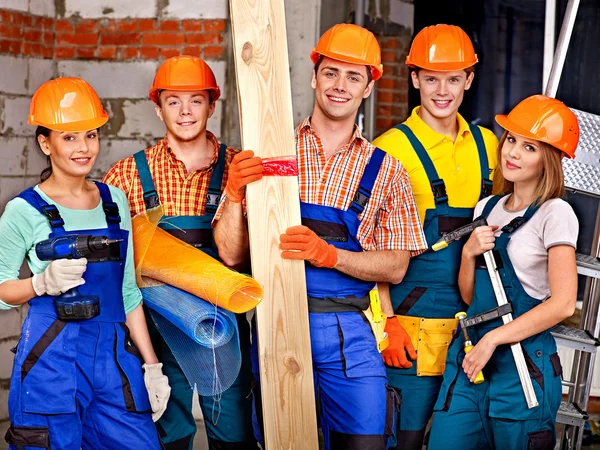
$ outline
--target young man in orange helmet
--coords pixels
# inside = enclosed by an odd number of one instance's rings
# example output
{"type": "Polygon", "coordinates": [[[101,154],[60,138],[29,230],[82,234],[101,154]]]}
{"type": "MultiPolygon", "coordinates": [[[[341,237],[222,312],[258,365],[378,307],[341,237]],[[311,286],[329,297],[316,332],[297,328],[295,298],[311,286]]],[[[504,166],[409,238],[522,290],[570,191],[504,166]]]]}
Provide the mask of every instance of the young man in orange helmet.
{"type": "Polygon", "coordinates": [[[473,209],[479,199],[491,194],[491,174],[496,166],[497,139],[491,131],[468,123],[458,112],[466,90],[470,89],[474,76],[474,65],[478,62],[471,40],[460,27],[448,25],[437,25],[424,28],[414,38],[406,63],[410,68],[413,86],[419,90],[421,103],[404,123],[391,129],[375,140],[375,144],[400,161],[408,172],[429,248],[424,254],[413,255],[402,283],[389,286],[392,302],[398,320],[393,323],[405,330],[410,338],[404,341],[405,346],[390,346],[384,353],[390,385],[400,392],[402,403],[397,415],[396,448],[421,450],[426,427],[439,391],[449,343],[457,326],[456,313],[466,309],[456,285],[464,238],[435,253],[431,248],[444,234],[472,221],[473,209]],[[413,364],[407,360],[406,355],[416,360],[413,364]]]}
{"type": "MultiPolygon", "coordinates": [[[[104,177],[104,182],[117,186],[127,194],[132,216],[163,205],[166,220],[161,220],[158,225],[171,234],[212,256],[218,258],[214,244],[211,222],[216,211],[222,191],[226,184],[229,166],[237,151],[219,143],[213,134],[205,128],[214,111],[220,91],[211,68],[199,58],[190,56],[177,56],[167,60],[159,67],[149,94],[156,107],[156,113],[166,126],[166,136],[154,146],[116,163],[104,177]]],[[[210,396],[199,396],[211,448],[243,449],[257,449],[251,424],[251,402],[247,398],[250,392],[251,375],[249,361],[249,327],[244,314],[237,317],[243,365],[238,380],[218,398],[210,396]],[[217,416],[216,424],[210,419],[217,416]]],[[[196,426],[192,412],[193,392],[178,362],[148,315],[148,323],[155,348],[164,366],[164,373],[169,377],[172,393],[167,409],[157,424],[166,450],[192,450],[196,426]]]]}
{"type": "MultiPolygon", "coordinates": [[[[326,449],[385,449],[392,426],[395,394],[386,385],[385,369],[371,329],[363,313],[369,306],[369,292],[378,281],[399,283],[404,275],[411,252],[426,248],[406,172],[397,161],[365,140],[354,123],[360,103],[370,95],[374,84],[382,73],[379,45],[371,32],[356,25],[343,24],[334,26],[324,34],[311,54],[314,67],[312,83],[316,98],[312,116],[304,120],[295,131],[299,177],[302,225],[291,227],[281,237],[282,258],[305,260],[314,375],[321,411],[320,422],[324,435],[326,449]]],[[[242,205],[246,185],[262,177],[262,160],[250,151],[243,151],[232,160],[221,216],[215,227],[215,239],[223,262],[236,265],[248,257],[248,233],[242,205]]],[[[258,378],[257,347],[253,345],[253,371],[258,378]]],[[[256,432],[260,439],[260,423],[257,419],[256,432]]]]}

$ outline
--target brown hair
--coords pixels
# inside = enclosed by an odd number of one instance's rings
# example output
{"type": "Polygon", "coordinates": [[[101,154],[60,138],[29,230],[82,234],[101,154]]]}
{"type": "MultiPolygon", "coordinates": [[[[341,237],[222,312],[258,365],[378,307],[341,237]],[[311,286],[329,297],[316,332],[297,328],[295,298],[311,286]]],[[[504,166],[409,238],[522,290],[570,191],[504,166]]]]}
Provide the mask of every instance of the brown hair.
{"type": "MultiPolygon", "coordinates": [[[[35,133],[35,140],[41,152],[41,147],[38,138],[41,135],[47,138],[50,136],[51,130],[42,126],[37,126],[35,133]]],[[[40,182],[44,182],[51,176],[52,172],[52,167],[50,157],[46,155],[48,167],[43,170],[40,175],[40,182]]]]}
{"type": "MultiPolygon", "coordinates": [[[[555,198],[561,198],[565,196],[562,162],[563,153],[554,147],[546,143],[540,141],[536,141],[541,151],[542,159],[542,168],[539,176],[537,188],[535,192],[535,196],[539,205],[543,204],[546,201],[555,198]]],[[[508,134],[506,130],[500,140],[497,151],[498,163],[498,167],[495,171],[493,181],[495,194],[508,194],[514,192],[514,183],[507,180],[503,177],[501,163],[501,151],[508,134]]]]}

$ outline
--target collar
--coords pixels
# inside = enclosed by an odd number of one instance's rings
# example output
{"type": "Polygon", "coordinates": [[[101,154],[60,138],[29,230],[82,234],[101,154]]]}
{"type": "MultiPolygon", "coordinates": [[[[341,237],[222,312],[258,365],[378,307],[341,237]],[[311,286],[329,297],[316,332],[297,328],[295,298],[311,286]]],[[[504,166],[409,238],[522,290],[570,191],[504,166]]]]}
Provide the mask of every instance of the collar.
{"type": "MultiPolygon", "coordinates": [[[[220,145],[217,139],[214,134],[207,130],[206,133],[207,140],[212,143],[214,149],[213,156],[208,166],[202,168],[195,171],[196,172],[200,172],[210,170],[217,164],[219,155],[220,145]]],[[[166,137],[156,145],[162,145],[162,149],[166,152],[167,158],[170,163],[179,168],[183,168],[185,173],[185,167],[182,161],[178,159],[174,152],[170,147],[168,143],[168,138],[166,137]]]]}
{"type": "MultiPolygon", "coordinates": [[[[445,139],[449,139],[449,136],[436,132],[420,118],[419,113],[421,106],[417,106],[413,110],[410,116],[406,121],[406,125],[410,127],[413,132],[426,149],[431,148],[440,143],[445,139]]],[[[459,127],[456,140],[457,143],[464,138],[466,133],[470,133],[469,125],[463,117],[458,112],[457,116],[458,126],[459,127]]]]}
{"type": "MultiPolygon", "coordinates": [[[[318,137],[311,125],[311,115],[302,121],[297,128],[297,134],[302,134],[300,133],[306,132],[315,136],[318,137]]],[[[353,134],[348,144],[348,145],[352,143],[357,140],[359,140],[361,145],[368,142],[362,135],[357,125],[355,123],[353,134]]]]}

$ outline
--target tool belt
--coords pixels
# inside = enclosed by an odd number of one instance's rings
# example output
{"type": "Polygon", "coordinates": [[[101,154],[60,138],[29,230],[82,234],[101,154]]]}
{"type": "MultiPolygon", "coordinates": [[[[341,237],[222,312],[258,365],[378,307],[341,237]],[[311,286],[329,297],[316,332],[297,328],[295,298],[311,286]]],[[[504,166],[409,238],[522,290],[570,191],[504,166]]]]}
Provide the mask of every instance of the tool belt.
{"type": "Polygon", "coordinates": [[[345,312],[357,312],[366,310],[369,306],[370,302],[369,295],[361,297],[350,296],[339,298],[325,297],[327,298],[319,298],[308,296],[308,309],[310,313],[323,313],[334,312],[338,313],[345,312]]]}
{"type": "Polygon", "coordinates": [[[446,364],[446,358],[449,347],[458,324],[458,320],[454,318],[424,318],[398,315],[398,320],[409,336],[414,347],[418,355],[416,362],[416,370],[417,376],[439,376],[443,374],[446,364]]]}

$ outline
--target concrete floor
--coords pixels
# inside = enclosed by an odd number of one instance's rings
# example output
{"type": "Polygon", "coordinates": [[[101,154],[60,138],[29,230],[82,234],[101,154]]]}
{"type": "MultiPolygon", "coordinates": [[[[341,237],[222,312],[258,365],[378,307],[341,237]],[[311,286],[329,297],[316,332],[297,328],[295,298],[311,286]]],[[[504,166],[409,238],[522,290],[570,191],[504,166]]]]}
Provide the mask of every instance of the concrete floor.
{"type": "MultiPolygon", "coordinates": [[[[204,423],[203,421],[197,421],[197,433],[194,440],[194,450],[208,450],[208,444],[206,439],[204,423]]],[[[5,441],[4,437],[9,424],[8,420],[4,422],[0,422],[0,450],[8,450],[8,446],[5,441]]]]}

